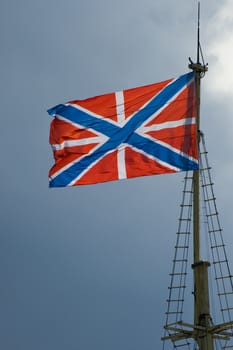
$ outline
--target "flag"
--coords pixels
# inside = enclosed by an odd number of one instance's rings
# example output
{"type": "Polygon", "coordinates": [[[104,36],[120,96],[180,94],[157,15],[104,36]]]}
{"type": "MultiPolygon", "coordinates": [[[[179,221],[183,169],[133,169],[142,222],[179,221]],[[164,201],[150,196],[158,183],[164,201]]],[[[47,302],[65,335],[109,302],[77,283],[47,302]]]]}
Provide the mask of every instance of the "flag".
{"type": "Polygon", "coordinates": [[[82,100],[75,100],[64,104],[60,104],[47,111],[53,118],[50,131],[50,142],[53,151],[55,162],[49,173],[49,187],[58,187],[83,185],[156,174],[172,173],[187,170],[198,170],[198,160],[196,128],[196,107],[194,73],[192,72],[174,79],[135,88],[102,95],[82,100]]]}

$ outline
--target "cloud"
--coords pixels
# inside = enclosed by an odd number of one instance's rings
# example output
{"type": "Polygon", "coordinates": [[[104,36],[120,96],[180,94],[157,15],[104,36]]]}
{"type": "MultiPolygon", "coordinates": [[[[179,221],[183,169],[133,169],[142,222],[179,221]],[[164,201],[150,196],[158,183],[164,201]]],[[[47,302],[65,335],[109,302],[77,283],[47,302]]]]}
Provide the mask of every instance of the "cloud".
{"type": "Polygon", "coordinates": [[[209,79],[209,88],[211,93],[218,96],[220,98],[224,96],[233,96],[233,92],[232,88],[233,82],[233,67],[231,62],[233,55],[233,40],[232,36],[233,26],[233,4],[231,0],[226,0],[225,2],[216,14],[210,19],[209,25],[207,29],[207,33],[209,38],[207,46],[207,55],[211,62],[211,69],[212,73],[209,79]]]}
{"type": "Polygon", "coordinates": [[[210,12],[206,10],[207,15],[204,21],[201,21],[201,28],[202,32],[204,57],[209,64],[209,70],[202,82],[202,121],[203,129],[206,135],[207,148],[210,153],[209,158],[210,162],[213,167],[213,175],[216,185],[215,189],[220,207],[220,212],[224,211],[224,222],[229,222],[230,214],[230,210],[232,199],[230,188],[232,184],[233,168],[232,156],[233,142],[232,136],[233,120],[232,116],[233,80],[233,68],[231,63],[233,55],[233,2],[230,0],[225,0],[220,4],[216,5],[210,12]]]}

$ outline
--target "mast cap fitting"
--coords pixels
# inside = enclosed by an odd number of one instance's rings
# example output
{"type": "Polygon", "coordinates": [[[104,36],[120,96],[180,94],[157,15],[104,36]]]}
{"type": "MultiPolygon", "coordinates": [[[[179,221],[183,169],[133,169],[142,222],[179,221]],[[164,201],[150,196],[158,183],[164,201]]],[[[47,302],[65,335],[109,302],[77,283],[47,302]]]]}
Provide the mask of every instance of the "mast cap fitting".
{"type": "Polygon", "coordinates": [[[200,63],[195,63],[191,62],[188,67],[191,69],[196,72],[201,72],[199,73],[203,72],[204,73],[208,71],[208,65],[206,64],[207,65],[203,65],[200,63]]]}

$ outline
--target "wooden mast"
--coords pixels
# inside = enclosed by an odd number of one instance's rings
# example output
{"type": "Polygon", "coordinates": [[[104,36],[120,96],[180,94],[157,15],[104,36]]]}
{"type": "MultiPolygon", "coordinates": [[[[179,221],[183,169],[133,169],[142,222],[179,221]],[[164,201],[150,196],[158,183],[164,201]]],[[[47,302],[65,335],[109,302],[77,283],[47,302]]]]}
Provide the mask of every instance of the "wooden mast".
{"type": "MultiPolygon", "coordinates": [[[[200,350],[213,350],[214,348],[213,335],[207,331],[206,332],[198,328],[203,326],[206,331],[211,326],[210,322],[211,320],[210,313],[209,298],[208,275],[208,266],[210,266],[209,262],[201,260],[200,245],[200,200],[199,196],[200,192],[200,175],[199,170],[193,171],[193,266],[192,264],[194,280],[194,329],[196,329],[196,340],[200,350]]],[[[190,62],[189,68],[193,70],[195,74],[196,98],[197,103],[196,108],[197,125],[198,145],[198,153],[200,158],[200,99],[201,77],[207,70],[207,66],[200,64],[200,2],[198,2],[198,17],[197,40],[197,60],[196,64],[190,62]]]]}
{"type": "MultiPolygon", "coordinates": [[[[199,196],[200,192],[200,170],[193,171],[193,266],[192,264],[194,280],[194,328],[196,331],[196,340],[200,350],[213,350],[214,348],[213,334],[207,331],[211,326],[211,322],[209,297],[208,276],[208,268],[211,264],[207,261],[201,260],[200,243],[200,200],[199,196]]],[[[198,157],[200,157],[200,102],[201,80],[202,75],[207,71],[206,65],[200,63],[200,2],[198,2],[198,17],[197,40],[197,61],[195,64],[191,62],[189,68],[193,70],[195,74],[196,98],[197,136],[198,134],[198,157]]]]}
{"type": "MultiPolygon", "coordinates": [[[[194,316],[193,325],[182,321],[177,321],[171,324],[166,324],[164,327],[169,334],[161,338],[164,340],[170,340],[174,343],[186,339],[193,338],[198,345],[199,350],[214,350],[214,339],[227,340],[233,337],[233,333],[227,331],[233,328],[233,321],[226,322],[221,324],[213,325],[211,318],[209,297],[208,272],[209,262],[201,259],[200,234],[200,200],[199,196],[200,190],[200,170],[193,171],[193,186],[192,190],[193,194],[193,264],[192,264],[194,283],[194,316]]],[[[200,141],[201,137],[200,126],[200,95],[201,79],[207,71],[207,65],[200,63],[200,53],[202,57],[202,54],[200,43],[200,0],[198,3],[198,17],[197,40],[197,60],[195,64],[190,58],[189,68],[192,69],[195,75],[196,99],[196,105],[198,154],[198,157],[200,161],[200,141]]]]}

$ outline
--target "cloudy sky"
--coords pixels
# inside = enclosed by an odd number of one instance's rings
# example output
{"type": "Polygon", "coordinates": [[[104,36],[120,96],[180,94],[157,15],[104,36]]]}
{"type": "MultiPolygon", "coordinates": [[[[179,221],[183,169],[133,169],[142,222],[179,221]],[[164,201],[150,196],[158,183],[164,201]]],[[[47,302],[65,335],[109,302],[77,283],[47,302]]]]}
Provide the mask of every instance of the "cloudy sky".
{"type": "MultiPolygon", "coordinates": [[[[165,318],[167,293],[181,198],[183,174],[156,176],[96,185],[61,189],[49,189],[47,174],[53,163],[52,154],[48,143],[50,119],[45,110],[59,103],[164,80],[187,72],[188,56],[196,57],[196,34],[197,0],[191,0],[117,0],[1,0],[0,5],[0,27],[1,53],[0,57],[1,113],[1,199],[0,222],[0,347],[5,350],[61,350],[65,349],[100,350],[115,349],[140,350],[159,349],[162,345],[160,339],[165,318]]],[[[215,190],[229,254],[230,266],[233,266],[232,210],[233,148],[233,124],[232,101],[233,70],[232,66],[233,46],[233,4],[231,0],[203,0],[201,18],[202,49],[210,70],[202,82],[202,128],[205,133],[215,185],[215,190]]]]}

